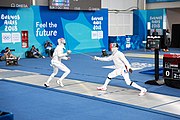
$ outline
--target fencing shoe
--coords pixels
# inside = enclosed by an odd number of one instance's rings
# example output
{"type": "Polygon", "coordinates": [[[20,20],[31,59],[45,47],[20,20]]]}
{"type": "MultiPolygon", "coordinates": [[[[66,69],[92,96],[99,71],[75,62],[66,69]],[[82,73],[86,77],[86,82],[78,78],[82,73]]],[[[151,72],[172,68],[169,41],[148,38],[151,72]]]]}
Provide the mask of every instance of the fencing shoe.
{"type": "Polygon", "coordinates": [[[144,96],[146,94],[147,90],[148,89],[143,88],[139,94],[139,96],[144,96]]]}
{"type": "Polygon", "coordinates": [[[97,91],[98,90],[106,91],[107,89],[107,87],[103,86],[99,87],[97,87],[97,91]]]}
{"type": "Polygon", "coordinates": [[[57,82],[56,80],[57,84],[61,86],[61,87],[65,87],[64,86],[61,80],[57,80],[57,82]]]}
{"type": "Polygon", "coordinates": [[[46,87],[49,87],[49,83],[45,82],[47,83],[44,83],[45,88],[46,87]]]}

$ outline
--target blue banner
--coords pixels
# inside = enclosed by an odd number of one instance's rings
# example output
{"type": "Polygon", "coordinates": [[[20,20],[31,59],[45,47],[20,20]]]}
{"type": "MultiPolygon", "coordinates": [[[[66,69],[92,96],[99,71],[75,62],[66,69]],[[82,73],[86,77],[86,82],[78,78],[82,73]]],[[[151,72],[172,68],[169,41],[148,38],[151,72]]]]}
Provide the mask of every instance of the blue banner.
{"type": "Polygon", "coordinates": [[[153,10],[148,10],[147,13],[147,22],[151,23],[148,25],[150,25],[150,29],[163,29],[163,20],[164,10],[162,9],[157,9],[153,10]]]}
{"type": "Polygon", "coordinates": [[[109,36],[109,44],[114,43],[118,43],[119,47],[119,50],[122,51],[129,50],[133,50],[143,48],[142,39],[143,38],[138,35],[127,35],[125,36],[109,36]]]}
{"type": "Polygon", "coordinates": [[[135,10],[133,13],[133,34],[135,35],[139,35],[140,37],[143,41],[146,40],[147,30],[147,11],[145,10],[135,10]]]}
{"type": "Polygon", "coordinates": [[[134,35],[138,35],[143,38],[141,39],[144,41],[146,41],[147,35],[152,35],[152,34],[156,28],[156,32],[158,32],[158,35],[163,35],[163,30],[165,26],[163,26],[164,19],[166,15],[166,10],[164,9],[154,9],[152,10],[138,10],[134,11],[133,16],[134,19],[133,24],[133,33],[134,35]]]}
{"type": "Polygon", "coordinates": [[[10,9],[4,8],[0,8],[0,38],[3,38],[0,42],[0,51],[6,47],[12,48],[16,50],[14,53],[19,56],[24,57],[25,52],[30,49],[32,45],[36,45],[43,54],[44,50],[44,43],[48,40],[53,43],[53,47],[56,47],[57,43],[57,39],[63,37],[66,39],[67,43],[66,48],[73,51],[88,52],[95,52],[100,51],[103,49],[108,49],[108,10],[104,9],[97,11],[71,11],[51,10],[47,7],[43,6],[33,6],[29,8],[10,9]],[[26,36],[28,33],[28,46],[24,47],[22,44],[24,32],[26,36]]]}
{"type": "Polygon", "coordinates": [[[180,0],[146,0],[146,3],[151,3],[164,2],[180,2],[180,0]]]}

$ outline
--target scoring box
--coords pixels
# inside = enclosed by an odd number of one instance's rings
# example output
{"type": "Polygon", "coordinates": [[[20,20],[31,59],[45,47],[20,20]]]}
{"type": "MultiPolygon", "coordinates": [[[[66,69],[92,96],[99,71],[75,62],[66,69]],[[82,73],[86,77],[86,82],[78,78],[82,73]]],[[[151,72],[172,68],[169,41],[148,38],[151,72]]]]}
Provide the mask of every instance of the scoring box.
{"type": "Polygon", "coordinates": [[[164,54],[163,61],[163,67],[164,67],[163,71],[163,75],[165,82],[166,85],[173,87],[180,88],[180,54],[177,54],[173,53],[171,54],[164,54]]]}

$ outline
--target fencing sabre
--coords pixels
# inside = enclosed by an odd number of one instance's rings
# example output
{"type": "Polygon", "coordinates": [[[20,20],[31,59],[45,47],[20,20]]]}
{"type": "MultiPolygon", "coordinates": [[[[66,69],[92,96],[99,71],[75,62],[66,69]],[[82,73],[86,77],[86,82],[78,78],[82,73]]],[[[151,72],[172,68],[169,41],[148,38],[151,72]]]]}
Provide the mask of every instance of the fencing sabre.
{"type": "Polygon", "coordinates": [[[91,58],[95,58],[94,57],[88,54],[76,51],[73,51],[73,52],[81,54],[85,56],[87,56],[91,58]]]}

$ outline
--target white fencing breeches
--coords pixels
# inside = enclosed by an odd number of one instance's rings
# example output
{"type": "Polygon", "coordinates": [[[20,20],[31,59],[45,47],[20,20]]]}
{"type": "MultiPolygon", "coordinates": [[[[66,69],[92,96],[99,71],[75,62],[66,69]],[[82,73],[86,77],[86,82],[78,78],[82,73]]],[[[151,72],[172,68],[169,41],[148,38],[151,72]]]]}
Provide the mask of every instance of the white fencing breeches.
{"type": "Polygon", "coordinates": [[[108,78],[114,78],[120,75],[123,76],[124,80],[125,80],[126,84],[136,88],[140,90],[144,89],[143,88],[135,83],[136,82],[132,82],[129,77],[129,73],[127,72],[125,71],[127,70],[119,69],[115,69],[115,70],[108,74],[108,78]]]}
{"type": "Polygon", "coordinates": [[[70,73],[70,69],[63,64],[62,62],[58,61],[52,61],[51,63],[53,67],[53,72],[49,78],[47,82],[49,83],[52,79],[58,72],[58,69],[62,70],[64,72],[63,75],[58,79],[61,81],[70,73]]]}
{"type": "Polygon", "coordinates": [[[122,75],[127,85],[130,85],[131,81],[129,77],[129,73],[124,70],[120,69],[115,69],[115,70],[108,74],[109,79],[110,78],[114,78],[120,75],[121,77],[122,75]]]}

